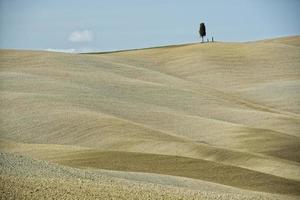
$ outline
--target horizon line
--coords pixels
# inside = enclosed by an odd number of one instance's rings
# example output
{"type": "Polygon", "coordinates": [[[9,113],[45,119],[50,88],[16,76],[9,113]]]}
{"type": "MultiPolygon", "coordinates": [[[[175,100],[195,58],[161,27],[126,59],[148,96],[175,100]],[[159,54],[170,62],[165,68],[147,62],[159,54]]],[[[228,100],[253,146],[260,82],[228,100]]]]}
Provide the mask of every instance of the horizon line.
{"type": "Polygon", "coordinates": [[[11,48],[0,48],[1,51],[5,50],[9,50],[30,51],[34,51],[53,52],[57,53],[78,54],[104,54],[115,53],[131,51],[145,50],[161,48],[172,48],[185,46],[198,44],[217,43],[238,43],[236,44],[242,43],[246,43],[259,42],[277,39],[280,39],[294,37],[300,37],[300,33],[295,35],[277,36],[272,38],[268,38],[255,40],[243,41],[220,41],[216,40],[213,42],[211,41],[202,43],[201,41],[184,43],[171,44],[154,46],[144,47],[138,48],[140,47],[128,49],[121,49],[102,51],[94,51],[80,52],[76,52],[76,49],[71,48],[69,49],[56,49],[52,48],[42,49],[31,49],[11,48]]]}

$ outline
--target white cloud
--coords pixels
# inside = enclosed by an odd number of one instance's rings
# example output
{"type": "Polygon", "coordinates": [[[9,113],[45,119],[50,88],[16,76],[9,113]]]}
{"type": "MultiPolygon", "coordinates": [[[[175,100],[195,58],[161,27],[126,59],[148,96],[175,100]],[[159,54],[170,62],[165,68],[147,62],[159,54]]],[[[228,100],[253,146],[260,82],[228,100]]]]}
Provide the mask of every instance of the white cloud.
{"type": "Polygon", "coordinates": [[[92,31],[88,30],[75,30],[77,31],[73,31],[70,35],[68,39],[70,40],[68,41],[75,42],[89,42],[93,40],[94,35],[92,31]]]}

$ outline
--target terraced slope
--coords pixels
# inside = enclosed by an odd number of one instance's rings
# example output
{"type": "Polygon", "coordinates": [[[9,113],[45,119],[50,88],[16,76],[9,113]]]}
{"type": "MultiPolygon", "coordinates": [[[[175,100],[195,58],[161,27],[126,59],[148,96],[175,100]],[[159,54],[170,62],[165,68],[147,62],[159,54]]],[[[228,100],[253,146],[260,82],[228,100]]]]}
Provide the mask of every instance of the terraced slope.
{"type": "MultiPolygon", "coordinates": [[[[221,43],[195,44],[101,54],[71,54],[27,51],[1,50],[0,55],[1,118],[0,151],[26,155],[36,159],[78,168],[90,168],[124,171],[124,173],[137,172],[172,175],[207,181],[211,184],[220,184],[237,188],[235,191],[246,190],[255,195],[264,192],[276,194],[278,198],[300,196],[300,100],[300,36],[247,43],[221,43]]],[[[200,185],[192,190],[201,190],[200,185]]],[[[217,188],[216,195],[220,192],[217,188]]]]}

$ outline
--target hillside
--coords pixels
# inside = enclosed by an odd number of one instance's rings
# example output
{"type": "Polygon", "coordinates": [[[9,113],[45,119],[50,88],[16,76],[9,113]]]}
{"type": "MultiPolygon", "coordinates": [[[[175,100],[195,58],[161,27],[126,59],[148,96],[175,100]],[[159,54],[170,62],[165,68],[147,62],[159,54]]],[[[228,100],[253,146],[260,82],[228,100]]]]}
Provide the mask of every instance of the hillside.
{"type": "MultiPolygon", "coordinates": [[[[56,192],[63,181],[68,183],[64,187],[71,188],[81,188],[80,179],[89,183],[82,186],[89,190],[90,198],[99,193],[98,188],[102,179],[104,188],[110,188],[108,194],[120,187],[122,181],[126,182],[127,188],[116,196],[129,200],[147,193],[154,199],[166,199],[159,195],[166,195],[171,199],[177,198],[196,199],[215,199],[219,194],[221,199],[255,199],[259,196],[263,199],[283,199],[299,197],[300,191],[300,36],[290,37],[244,43],[212,43],[183,45],[99,54],[72,54],[36,51],[0,50],[0,89],[1,107],[0,122],[1,178],[0,191],[4,194],[8,193],[8,181],[15,186],[17,177],[22,177],[23,182],[17,185],[19,197],[36,187],[24,189],[26,184],[38,185],[39,183],[53,187],[56,192]],[[51,167],[53,175],[49,176],[50,171],[29,180],[32,162],[34,165],[33,171],[46,165],[51,167]],[[78,178],[60,177],[62,168],[68,174],[72,173],[78,178]],[[22,172],[7,169],[10,163],[16,163],[22,172]],[[128,196],[131,184],[134,184],[135,193],[128,196]],[[82,177],[86,173],[90,173],[92,178],[82,177]]],[[[68,198],[74,197],[83,198],[78,191],[74,191],[68,198]]],[[[27,199],[43,197],[31,195],[27,199]]]]}

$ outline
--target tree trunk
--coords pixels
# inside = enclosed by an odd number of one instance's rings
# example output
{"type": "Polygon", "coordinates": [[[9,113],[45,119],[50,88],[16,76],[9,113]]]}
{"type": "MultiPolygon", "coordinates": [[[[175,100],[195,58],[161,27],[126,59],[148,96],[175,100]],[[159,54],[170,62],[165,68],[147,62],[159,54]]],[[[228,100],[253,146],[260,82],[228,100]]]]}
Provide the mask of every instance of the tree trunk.
{"type": "Polygon", "coordinates": [[[204,42],[203,37],[202,35],[201,39],[202,37],[202,44],[204,42]]]}

